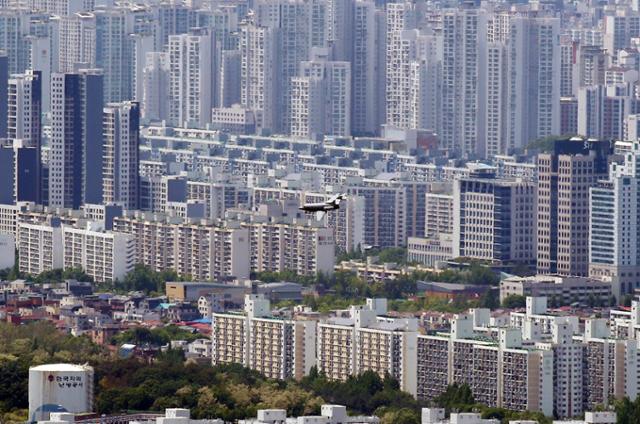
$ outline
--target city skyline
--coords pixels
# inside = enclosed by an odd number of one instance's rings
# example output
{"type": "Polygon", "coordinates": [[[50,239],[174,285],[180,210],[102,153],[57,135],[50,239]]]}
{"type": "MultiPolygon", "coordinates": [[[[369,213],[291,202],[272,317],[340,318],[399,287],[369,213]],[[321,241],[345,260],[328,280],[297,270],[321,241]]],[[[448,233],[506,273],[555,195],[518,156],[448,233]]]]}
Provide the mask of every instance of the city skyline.
{"type": "Polygon", "coordinates": [[[93,419],[72,414],[94,413],[112,422],[261,423],[499,424],[551,424],[554,419],[590,424],[632,424],[640,406],[640,2],[630,1],[283,0],[0,0],[0,343],[0,382],[19,395],[0,401],[0,421],[63,422],[93,419]],[[136,395],[134,371],[114,372],[127,362],[165,375],[136,395]],[[49,383],[51,399],[38,391],[49,383]],[[78,390],[74,403],[64,396],[78,390]]]}

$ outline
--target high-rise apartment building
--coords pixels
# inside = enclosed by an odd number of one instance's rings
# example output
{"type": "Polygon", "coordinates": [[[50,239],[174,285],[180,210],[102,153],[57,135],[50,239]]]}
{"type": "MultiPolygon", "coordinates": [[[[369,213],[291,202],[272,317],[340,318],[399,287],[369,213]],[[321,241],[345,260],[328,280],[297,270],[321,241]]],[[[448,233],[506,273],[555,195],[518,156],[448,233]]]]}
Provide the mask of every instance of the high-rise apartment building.
{"type": "Polygon", "coordinates": [[[244,314],[214,313],[212,317],[212,365],[231,363],[241,364],[268,377],[283,380],[292,378],[300,379],[306,375],[315,364],[316,353],[315,349],[316,321],[288,320],[271,317],[270,302],[262,295],[246,295],[244,314]]]}
{"type": "Polygon", "coordinates": [[[22,73],[30,68],[30,43],[29,36],[35,28],[37,24],[35,22],[41,19],[46,22],[45,14],[39,14],[31,11],[25,7],[16,7],[12,8],[0,8],[0,50],[2,50],[7,54],[8,62],[9,75],[22,73]]]}
{"type": "Polygon", "coordinates": [[[242,61],[241,52],[238,48],[234,50],[225,50],[220,53],[220,74],[216,104],[226,108],[241,103],[241,65],[242,61]]]}
{"type": "Polygon", "coordinates": [[[294,136],[303,137],[310,137],[314,135],[328,135],[345,137],[351,135],[351,68],[349,62],[338,62],[329,60],[329,53],[327,49],[314,49],[314,58],[310,61],[303,61],[300,65],[300,76],[291,79],[291,126],[289,133],[294,136]]]}
{"type": "Polygon", "coordinates": [[[416,353],[417,322],[413,319],[398,319],[385,316],[386,312],[386,299],[368,299],[366,305],[351,306],[348,318],[332,318],[318,323],[317,334],[317,342],[318,370],[326,375],[328,379],[345,381],[349,376],[359,374],[366,371],[372,371],[382,376],[389,375],[396,378],[403,390],[415,395],[416,391],[415,367],[416,353]]]}
{"type": "MultiPolygon", "coordinates": [[[[111,232],[106,232],[98,226],[87,224],[87,228],[75,228],[62,225],[62,269],[81,269],[96,282],[111,282],[123,279],[134,267],[136,263],[135,250],[135,243],[131,235],[111,232]]],[[[59,245],[54,249],[60,249],[59,245]]]]}
{"type": "Polygon", "coordinates": [[[432,400],[444,391],[451,384],[468,384],[475,399],[486,405],[518,411],[539,411],[551,416],[553,409],[553,352],[524,346],[522,335],[519,329],[505,328],[499,330],[498,343],[486,341],[474,337],[474,317],[470,314],[456,315],[452,322],[451,333],[447,336],[418,336],[417,345],[417,397],[422,400],[432,400]]]}
{"type": "Polygon", "coordinates": [[[212,34],[206,29],[193,29],[190,34],[174,35],[169,36],[169,67],[170,71],[169,92],[169,120],[174,126],[203,127],[210,122],[214,96],[213,60],[214,42],[212,34]]]}
{"type": "Polygon", "coordinates": [[[152,52],[147,54],[146,59],[145,66],[143,70],[143,89],[141,107],[141,118],[145,122],[168,120],[169,116],[169,87],[170,75],[169,58],[168,53],[152,52]]]}
{"type": "Polygon", "coordinates": [[[607,177],[607,157],[611,150],[609,142],[601,142],[577,138],[551,141],[546,151],[538,155],[537,246],[537,273],[568,275],[587,276],[589,265],[589,190],[599,180],[607,177]]]}
{"type": "Polygon", "coordinates": [[[631,39],[640,35],[640,17],[632,10],[628,7],[623,6],[621,7],[616,7],[605,16],[603,18],[604,31],[603,40],[605,50],[612,53],[631,46],[631,39]]]}
{"type": "Polygon", "coordinates": [[[134,11],[124,7],[111,7],[109,8],[99,9],[95,12],[96,26],[96,38],[95,42],[96,52],[96,67],[103,70],[104,79],[103,83],[105,103],[128,101],[133,99],[133,79],[135,74],[133,51],[133,40],[131,36],[135,33],[134,24],[134,11]]]}
{"type": "Polygon", "coordinates": [[[163,51],[168,45],[170,35],[187,34],[191,28],[198,26],[197,14],[195,10],[186,4],[171,2],[167,2],[159,4],[156,11],[157,21],[157,30],[155,33],[155,51],[163,51]]]}
{"type": "Polygon", "coordinates": [[[438,237],[439,234],[452,234],[454,227],[454,199],[452,194],[428,192],[425,196],[425,212],[426,210],[424,237],[438,237]]]}
{"type": "Polygon", "coordinates": [[[563,417],[581,416],[585,411],[583,401],[584,390],[583,383],[585,378],[584,359],[584,345],[574,338],[574,329],[570,323],[558,321],[552,323],[552,334],[550,340],[535,343],[539,349],[552,351],[554,364],[553,371],[553,399],[554,403],[553,410],[554,416],[563,417]]]}
{"type": "Polygon", "coordinates": [[[249,234],[251,270],[255,272],[281,272],[287,270],[293,271],[300,275],[315,275],[320,272],[330,274],[332,273],[335,259],[335,243],[332,229],[309,222],[244,222],[240,224],[248,230],[249,234]]]}
{"type": "Polygon", "coordinates": [[[585,323],[585,329],[582,341],[584,347],[583,356],[583,408],[587,410],[592,409],[599,405],[608,405],[613,399],[621,399],[627,396],[632,397],[638,395],[638,379],[637,375],[638,365],[638,351],[637,340],[613,337],[605,319],[588,319],[585,323]]]}
{"type": "Polygon", "coordinates": [[[386,105],[386,124],[401,128],[410,128],[412,88],[411,83],[411,61],[417,59],[417,42],[418,32],[414,30],[416,23],[416,12],[412,3],[391,3],[386,6],[386,28],[387,32],[386,45],[386,91],[385,95],[386,105]]]}
{"type": "Polygon", "coordinates": [[[41,224],[19,223],[18,226],[16,240],[16,246],[19,256],[19,266],[20,272],[32,275],[37,275],[43,272],[63,268],[63,252],[60,248],[62,245],[62,230],[59,220],[54,219],[48,224],[41,224]]]}
{"type": "Polygon", "coordinates": [[[577,102],[577,133],[586,137],[596,138],[602,140],[622,140],[624,137],[627,117],[634,111],[634,98],[630,94],[629,88],[624,84],[598,85],[581,87],[578,91],[577,102]]]}
{"type": "Polygon", "coordinates": [[[378,98],[376,90],[376,80],[378,72],[377,65],[377,57],[381,49],[377,41],[377,27],[375,3],[369,0],[363,0],[354,2],[353,23],[353,58],[351,64],[351,75],[352,79],[351,86],[352,95],[351,116],[351,125],[353,134],[375,134],[380,124],[377,119],[378,111],[382,106],[378,104],[378,98]]]}
{"type": "Polygon", "coordinates": [[[79,12],[72,15],[60,17],[57,23],[58,57],[53,59],[59,61],[56,68],[59,73],[71,73],[76,71],[80,68],[95,68],[97,53],[96,16],[91,12],[79,12]]]}
{"type": "Polygon", "coordinates": [[[49,206],[78,209],[83,203],[102,203],[102,168],[103,138],[102,134],[103,98],[102,73],[98,70],[82,70],[77,73],[53,74],[51,95],[52,99],[52,128],[50,141],[49,174],[49,206]]]}
{"type": "Polygon", "coordinates": [[[139,209],[139,134],[140,112],[138,103],[134,102],[110,103],[104,108],[103,123],[103,192],[103,204],[114,203],[121,204],[126,210],[134,210],[139,209]]]}
{"type": "Polygon", "coordinates": [[[535,17],[515,17],[510,20],[509,39],[509,75],[508,138],[507,145],[509,149],[521,148],[538,139],[558,134],[560,123],[560,46],[559,40],[560,24],[559,18],[535,17]]]}
{"type": "Polygon", "coordinates": [[[32,0],[28,2],[34,10],[36,10],[50,13],[54,15],[63,16],[71,15],[71,14],[84,11],[92,11],[95,7],[95,0],[32,0]]]}
{"type": "Polygon", "coordinates": [[[131,235],[135,237],[136,257],[137,263],[144,264],[158,271],[169,269],[175,270],[179,275],[189,275],[196,279],[205,280],[229,277],[249,278],[250,264],[247,254],[249,250],[249,236],[247,230],[231,225],[223,227],[211,225],[210,221],[193,221],[159,215],[155,216],[147,216],[142,213],[131,212],[127,215],[114,219],[114,231],[131,235]]]}
{"type": "Polygon", "coordinates": [[[278,70],[279,60],[279,39],[280,35],[279,30],[273,28],[260,26],[253,23],[247,23],[240,26],[241,77],[240,92],[240,98],[242,106],[262,116],[262,122],[258,126],[266,129],[277,130],[279,124],[278,119],[283,112],[277,96],[280,90],[280,82],[281,76],[278,70]]]}
{"type": "Polygon", "coordinates": [[[23,141],[25,147],[33,147],[39,150],[41,146],[42,128],[41,129],[42,111],[42,76],[40,71],[27,70],[24,74],[16,74],[12,75],[8,82],[8,86],[7,113],[8,118],[6,122],[7,128],[7,137],[11,139],[19,139],[23,141]]]}
{"type": "MultiPolygon", "coordinates": [[[[291,115],[290,101],[291,97],[292,79],[298,75],[300,62],[304,61],[309,59],[310,45],[310,34],[313,29],[309,27],[310,19],[310,6],[308,2],[301,0],[258,0],[255,5],[256,23],[263,27],[274,29],[278,31],[277,46],[278,58],[275,63],[279,80],[279,88],[275,95],[276,106],[281,113],[275,116],[278,121],[273,129],[281,132],[289,130],[291,115]]],[[[260,49],[253,54],[259,54],[260,49]]]]}
{"type": "Polygon", "coordinates": [[[442,73],[440,131],[441,146],[451,151],[467,156],[477,155],[478,146],[483,143],[478,143],[479,134],[483,134],[480,116],[479,101],[483,99],[481,92],[485,70],[483,66],[481,52],[486,51],[486,17],[484,11],[476,9],[445,10],[442,15],[442,73]]]}
{"type": "Polygon", "coordinates": [[[390,247],[404,246],[407,238],[406,217],[406,192],[402,187],[394,186],[367,186],[349,187],[348,194],[362,197],[364,201],[364,243],[371,246],[390,247]]]}
{"type": "Polygon", "coordinates": [[[6,138],[7,136],[8,91],[9,68],[8,57],[5,52],[0,52],[0,138],[6,138]]]}

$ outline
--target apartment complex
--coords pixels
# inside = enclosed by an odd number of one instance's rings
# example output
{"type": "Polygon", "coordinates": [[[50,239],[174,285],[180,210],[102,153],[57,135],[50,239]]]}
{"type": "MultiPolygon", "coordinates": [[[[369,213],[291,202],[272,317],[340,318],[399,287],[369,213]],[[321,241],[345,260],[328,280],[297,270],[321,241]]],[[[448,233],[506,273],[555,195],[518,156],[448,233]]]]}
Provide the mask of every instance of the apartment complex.
{"type": "Polygon", "coordinates": [[[330,228],[298,223],[290,223],[249,222],[240,224],[248,231],[251,269],[257,272],[267,271],[278,272],[289,270],[293,271],[300,275],[314,275],[319,272],[332,273],[335,254],[335,246],[333,232],[330,228]]]}
{"type": "Polygon", "coordinates": [[[133,269],[135,262],[134,240],[132,236],[124,234],[111,232],[104,232],[100,226],[88,224],[86,229],[63,226],[62,230],[63,260],[62,269],[68,269],[72,268],[81,269],[96,282],[110,282],[123,279],[127,273],[133,269]]]}
{"type": "Polygon", "coordinates": [[[20,223],[17,228],[16,241],[16,247],[19,253],[19,267],[20,271],[31,275],[37,275],[45,271],[62,268],[63,264],[63,251],[59,248],[62,244],[62,229],[58,223],[52,221],[51,225],[42,225],[36,224],[20,223]]]}
{"type": "Polygon", "coordinates": [[[212,364],[237,363],[258,371],[267,377],[279,379],[300,378],[307,374],[315,362],[315,341],[316,325],[315,321],[288,320],[270,316],[270,302],[261,295],[246,295],[244,314],[216,313],[212,314],[212,364]]]}
{"type": "Polygon", "coordinates": [[[415,371],[417,324],[416,319],[399,319],[386,316],[386,299],[368,299],[365,306],[352,306],[349,311],[349,316],[344,318],[337,317],[318,322],[317,337],[317,369],[333,380],[346,380],[349,376],[368,371],[374,371],[382,377],[389,375],[397,379],[402,389],[415,395],[416,391],[415,371]]]}
{"type": "Polygon", "coordinates": [[[553,409],[553,356],[550,352],[523,347],[521,331],[514,329],[500,329],[498,341],[474,335],[473,328],[474,321],[472,315],[460,315],[453,320],[450,334],[439,336],[418,336],[417,347],[417,397],[423,400],[432,400],[444,391],[449,384],[468,384],[476,400],[486,405],[514,410],[525,410],[540,411],[549,416],[553,409]]]}
{"type": "Polygon", "coordinates": [[[114,219],[114,231],[133,236],[135,241],[135,248],[137,261],[148,266],[157,271],[172,269],[180,275],[189,275],[198,280],[209,280],[227,277],[248,278],[250,269],[247,254],[249,250],[249,236],[248,231],[237,226],[215,226],[205,220],[191,220],[160,215],[155,216],[133,212],[114,219]]]}
{"type": "Polygon", "coordinates": [[[35,275],[56,269],[80,268],[96,282],[112,282],[118,279],[122,279],[133,268],[136,263],[133,238],[129,235],[104,231],[103,227],[95,222],[80,221],[79,226],[62,225],[59,218],[51,218],[47,223],[38,223],[20,222],[18,226],[17,247],[20,256],[19,265],[20,271],[31,275],[35,275]],[[80,228],[84,224],[86,228],[80,228]]]}

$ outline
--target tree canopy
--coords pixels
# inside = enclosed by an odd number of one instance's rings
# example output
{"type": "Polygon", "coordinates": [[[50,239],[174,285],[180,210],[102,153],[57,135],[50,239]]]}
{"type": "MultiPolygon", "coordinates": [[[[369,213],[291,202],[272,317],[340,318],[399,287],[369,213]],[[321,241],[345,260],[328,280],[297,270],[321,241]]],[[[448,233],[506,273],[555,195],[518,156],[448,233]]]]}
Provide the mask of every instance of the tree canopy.
{"type": "Polygon", "coordinates": [[[517,295],[510,295],[503,299],[502,304],[503,307],[511,309],[516,308],[521,308],[526,306],[526,298],[525,296],[517,295]]]}

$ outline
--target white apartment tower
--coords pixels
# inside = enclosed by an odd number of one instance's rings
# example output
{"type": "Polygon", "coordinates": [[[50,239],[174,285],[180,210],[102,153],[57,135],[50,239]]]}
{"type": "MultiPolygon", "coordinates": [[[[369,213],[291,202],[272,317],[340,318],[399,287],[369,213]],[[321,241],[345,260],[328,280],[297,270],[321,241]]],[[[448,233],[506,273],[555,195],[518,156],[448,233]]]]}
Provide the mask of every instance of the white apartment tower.
{"type": "Polygon", "coordinates": [[[210,122],[213,103],[214,84],[213,71],[213,58],[214,40],[212,34],[205,29],[194,29],[190,34],[174,35],[169,36],[169,66],[170,70],[169,97],[169,121],[176,126],[203,127],[210,122]]]}
{"type": "Polygon", "coordinates": [[[477,140],[484,134],[478,128],[482,123],[478,106],[478,100],[484,78],[483,53],[486,49],[486,18],[484,12],[474,9],[460,9],[458,10],[446,10],[442,16],[442,76],[441,101],[442,113],[440,117],[441,123],[440,137],[442,146],[451,151],[455,151],[467,156],[476,155],[482,143],[477,140]]]}
{"type": "Polygon", "coordinates": [[[411,31],[415,26],[415,13],[414,6],[410,3],[388,3],[386,11],[386,29],[387,33],[386,44],[386,124],[402,128],[409,128],[411,87],[410,86],[410,61],[416,57],[416,45],[417,31],[411,31]]]}
{"type": "Polygon", "coordinates": [[[8,81],[7,130],[7,137],[10,139],[22,139],[25,147],[34,147],[40,149],[41,145],[41,124],[42,102],[42,75],[40,71],[27,70],[24,74],[13,74],[8,81]]]}
{"type": "Polygon", "coordinates": [[[298,75],[300,62],[304,61],[309,59],[311,29],[309,28],[310,4],[302,0],[258,0],[255,5],[256,13],[256,21],[258,25],[279,30],[278,45],[279,59],[275,63],[280,80],[280,86],[276,94],[276,104],[282,113],[276,116],[279,122],[275,122],[275,129],[284,132],[289,131],[291,115],[290,107],[292,79],[298,75]]]}
{"type": "Polygon", "coordinates": [[[62,268],[63,264],[62,242],[62,229],[58,221],[52,225],[46,225],[23,223],[18,223],[16,242],[16,247],[19,253],[19,270],[30,275],[37,275],[45,271],[62,268]]]}
{"type": "Polygon", "coordinates": [[[104,108],[103,121],[103,134],[104,138],[103,157],[103,203],[107,204],[114,203],[121,204],[126,210],[134,210],[139,209],[139,133],[140,113],[138,103],[134,102],[110,103],[104,108]]]}
{"type": "Polygon", "coordinates": [[[291,110],[292,116],[290,122],[291,126],[290,131],[291,136],[295,137],[308,138],[318,137],[324,135],[324,107],[325,87],[323,79],[315,76],[293,78],[291,82],[291,110]]]}
{"type": "Polygon", "coordinates": [[[310,137],[314,135],[328,135],[345,137],[351,135],[351,71],[349,62],[328,61],[328,52],[325,48],[321,50],[313,50],[316,54],[313,60],[302,62],[300,66],[300,77],[292,78],[291,119],[291,135],[301,137],[310,137]]]}
{"type": "Polygon", "coordinates": [[[559,39],[560,23],[558,18],[513,17],[510,21],[509,40],[509,95],[508,116],[509,121],[507,149],[522,148],[532,141],[548,136],[558,134],[560,123],[560,47],[559,39]]]}
{"type": "Polygon", "coordinates": [[[367,299],[367,305],[351,306],[348,318],[331,318],[317,324],[317,369],[326,375],[328,379],[345,381],[349,376],[357,375],[366,371],[372,371],[384,378],[386,374],[396,378],[403,390],[416,395],[416,352],[417,322],[413,318],[401,319],[385,316],[387,310],[386,299],[367,299]]]}
{"type": "MultiPolygon", "coordinates": [[[[86,228],[75,228],[62,225],[62,268],[66,269],[75,268],[81,269],[96,282],[112,282],[119,279],[123,279],[133,268],[135,264],[135,243],[131,235],[104,231],[88,222],[86,228]]],[[[55,249],[60,249],[59,245],[55,249]]]]}
{"type": "Polygon", "coordinates": [[[78,67],[87,68],[92,68],[96,66],[96,16],[90,12],[79,12],[72,15],[59,18],[58,25],[58,46],[59,44],[57,72],[64,73],[74,72],[78,67]]]}
{"type": "Polygon", "coordinates": [[[261,128],[275,130],[278,125],[278,121],[281,110],[277,97],[280,85],[280,75],[278,71],[279,53],[279,33],[277,29],[247,23],[240,26],[241,75],[241,86],[240,97],[242,106],[262,116],[261,128]]]}
{"type": "Polygon", "coordinates": [[[510,15],[505,13],[503,14],[494,14],[487,19],[487,36],[485,70],[486,75],[484,92],[486,96],[485,110],[483,118],[483,133],[481,138],[484,145],[479,146],[480,154],[489,157],[507,152],[508,118],[507,112],[508,96],[508,51],[507,40],[510,15]]]}
{"type": "Polygon", "coordinates": [[[486,72],[486,97],[487,95],[484,129],[484,157],[488,158],[507,152],[507,138],[508,134],[507,129],[508,117],[507,113],[508,91],[508,82],[507,49],[505,44],[500,42],[487,43],[486,63],[487,67],[486,72]]]}
{"type": "Polygon", "coordinates": [[[133,84],[135,72],[134,51],[134,43],[131,35],[135,33],[134,19],[136,15],[129,8],[123,7],[100,9],[95,12],[96,20],[96,67],[103,69],[104,77],[104,98],[106,103],[132,100],[134,96],[133,84]]]}

